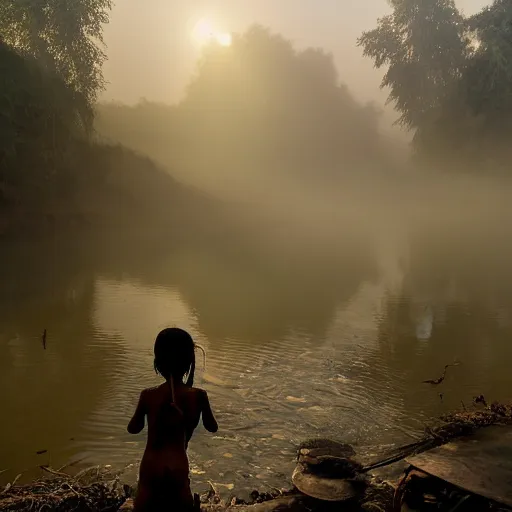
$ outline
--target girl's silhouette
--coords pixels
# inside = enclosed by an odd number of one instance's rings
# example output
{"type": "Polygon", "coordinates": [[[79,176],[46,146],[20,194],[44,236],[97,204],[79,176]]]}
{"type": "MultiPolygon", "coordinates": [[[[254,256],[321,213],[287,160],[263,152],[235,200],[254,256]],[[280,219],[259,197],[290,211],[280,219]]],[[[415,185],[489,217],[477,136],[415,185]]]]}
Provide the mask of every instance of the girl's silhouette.
{"type": "Polygon", "coordinates": [[[194,504],[190,486],[187,452],[188,443],[202,415],[203,426],[210,432],[217,432],[218,426],[211,409],[207,394],[204,390],[193,387],[195,367],[195,345],[191,337],[186,331],[176,328],[169,328],[160,332],[156,339],[154,349],[154,368],[166,381],[159,386],[142,391],[135,413],[128,426],[128,433],[137,434],[143,430],[146,416],[148,424],[148,434],[147,443],[140,467],[138,491],[134,502],[136,512],[160,510],[187,511],[193,509],[194,504]],[[188,378],[184,384],[184,376],[188,378]]]}

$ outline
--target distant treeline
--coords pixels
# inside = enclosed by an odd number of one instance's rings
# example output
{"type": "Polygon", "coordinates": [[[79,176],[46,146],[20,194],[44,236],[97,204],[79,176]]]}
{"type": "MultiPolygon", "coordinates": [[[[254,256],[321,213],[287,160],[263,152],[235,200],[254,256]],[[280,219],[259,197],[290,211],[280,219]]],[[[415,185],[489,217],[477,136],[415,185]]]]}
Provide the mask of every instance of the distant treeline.
{"type": "Polygon", "coordinates": [[[371,104],[359,104],[340,81],[331,55],[320,49],[295,50],[291,42],[261,26],[254,26],[242,35],[234,35],[231,46],[227,47],[213,43],[205,50],[183,100],[175,107],[146,101],[133,106],[112,103],[98,106],[96,128],[101,135],[143,152],[179,171],[217,175],[219,179],[253,173],[270,178],[278,174],[319,180],[367,170],[380,170],[394,163],[379,133],[380,112],[371,104]]]}
{"type": "MultiPolygon", "coordinates": [[[[109,18],[110,0],[64,3],[59,0],[38,1],[0,2],[0,232],[17,217],[65,216],[75,210],[86,218],[90,209],[105,218],[121,203],[136,216],[139,201],[157,213],[150,195],[143,199],[139,180],[122,176],[121,169],[147,173],[144,182],[150,190],[166,191],[176,199],[177,183],[148,160],[147,156],[177,175],[199,183],[206,178],[217,181],[256,176],[272,188],[272,178],[285,177],[331,184],[338,177],[395,170],[402,157],[379,130],[380,112],[372,105],[359,104],[340,80],[331,55],[320,49],[296,50],[290,41],[258,25],[241,35],[234,35],[231,46],[208,45],[188,86],[183,101],[173,106],[144,102],[132,107],[117,104],[97,105],[98,95],[104,85],[102,66],[105,57],[101,31],[109,18]],[[107,143],[122,144],[131,149],[108,147],[107,143]],[[104,205],[94,199],[103,195],[104,205]]],[[[512,134],[512,1],[498,0],[474,16],[464,17],[450,0],[392,0],[393,13],[379,20],[377,29],[363,33],[358,43],[377,66],[386,68],[383,84],[390,92],[389,98],[399,113],[402,126],[414,133],[413,145],[417,161],[437,170],[508,171],[512,148],[509,142],[512,134]]],[[[163,218],[169,215],[174,199],[158,210],[163,218]]]]}
{"type": "MultiPolygon", "coordinates": [[[[319,49],[295,50],[291,42],[260,26],[254,26],[243,35],[235,35],[230,47],[213,44],[207,48],[187,89],[184,100],[174,107],[144,101],[133,107],[114,104],[100,106],[96,126],[100,134],[133,147],[184,173],[225,177],[255,174],[266,177],[287,174],[319,180],[368,170],[379,171],[393,169],[402,159],[395,146],[379,132],[379,112],[373,105],[359,105],[339,79],[331,55],[319,49]]],[[[497,0],[477,14],[466,18],[456,8],[453,0],[392,0],[393,13],[379,20],[376,29],[363,33],[358,43],[378,68],[386,69],[382,84],[389,92],[389,100],[400,116],[398,123],[413,135],[413,163],[430,171],[508,172],[512,151],[509,141],[512,132],[512,1],[497,0]]]]}

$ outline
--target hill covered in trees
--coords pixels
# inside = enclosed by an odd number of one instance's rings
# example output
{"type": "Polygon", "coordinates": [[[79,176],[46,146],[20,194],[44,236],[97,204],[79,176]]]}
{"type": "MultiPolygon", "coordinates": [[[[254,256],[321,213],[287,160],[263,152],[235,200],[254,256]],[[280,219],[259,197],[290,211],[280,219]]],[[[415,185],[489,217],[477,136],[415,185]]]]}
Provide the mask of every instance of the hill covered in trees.
{"type": "Polygon", "coordinates": [[[342,175],[385,169],[394,163],[379,133],[380,112],[373,104],[363,105],[357,102],[339,78],[332,56],[323,50],[314,48],[297,51],[291,42],[261,26],[255,25],[243,34],[234,35],[230,47],[213,43],[206,47],[181,103],[172,106],[143,101],[132,107],[115,103],[99,105],[96,126],[101,135],[147,154],[188,178],[201,180],[241,180],[257,177],[270,183],[284,177],[304,180],[331,181],[342,175]]]}
{"type": "Polygon", "coordinates": [[[94,107],[104,83],[101,68],[105,57],[101,37],[103,24],[108,21],[109,0],[98,0],[68,4],[49,0],[44,2],[0,2],[0,234],[26,227],[34,228],[43,225],[138,225],[149,222],[167,222],[183,212],[187,205],[193,208],[203,201],[198,195],[182,186],[147,158],[125,148],[100,144],[93,138],[94,107]]]}

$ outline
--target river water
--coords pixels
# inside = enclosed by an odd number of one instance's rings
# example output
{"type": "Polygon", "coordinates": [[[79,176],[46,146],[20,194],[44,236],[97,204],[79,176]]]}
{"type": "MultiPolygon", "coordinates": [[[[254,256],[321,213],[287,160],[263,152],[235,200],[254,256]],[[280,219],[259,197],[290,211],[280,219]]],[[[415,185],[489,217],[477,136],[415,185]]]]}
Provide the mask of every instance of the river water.
{"type": "Polygon", "coordinates": [[[160,382],[152,370],[152,344],[159,329],[174,325],[187,328],[206,351],[206,365],[199,359],[196,383],[208,391],[221,428],[215,436],[198,429],[189,448],[194,488],[202,490],[209,479],[232,492],[286,486],[294,464],[295,444],[310,436],[326,436],[353,443],[358,451],[370,454],[375,446],[412,441],[430,419],[464,403],[470,408],[473,396],[483,394],[494,400],[509,399],[512,382],[510,367],[512,351],[512,274],[507,225],[493,223],[440,225],[432,222],[414,230],[381,229],[368,233],[336,231],[336,235],[277,233],[272,240],[249,236],[242,241],[233,239],[157,244],[128,241],[121,243],[63,235],[5,242],[2,248],[0,310],[0,462],[0,480],[8,481],[19,473],[32,478],[38,465],[51,464],[55,469],[73,460],[80,465],[106,464],[122,469],[127,480],[134,480],[146,435],[130,436],[125,430],[141,389],[160,382]],[[441,376],[445,364],[460,362],[448,370],[445,381],[438,388],[421,382],[441,376]],[[43,349],[40,334],[47,329],[47,348],[43,349]]]}

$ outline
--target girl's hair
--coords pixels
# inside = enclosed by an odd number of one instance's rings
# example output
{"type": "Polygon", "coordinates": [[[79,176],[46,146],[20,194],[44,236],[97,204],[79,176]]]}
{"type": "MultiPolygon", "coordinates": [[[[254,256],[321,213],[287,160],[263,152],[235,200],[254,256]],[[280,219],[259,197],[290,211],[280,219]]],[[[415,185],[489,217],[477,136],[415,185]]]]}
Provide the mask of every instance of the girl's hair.
{"type": "Polygon", "coordinates": [[[168,380],[172,377],[183,382],[184,376],[187,375],[186,385],[193,386],[195,367],[195,344],[189,333],[182,329],[176,328],[168,328],[161,331],[156,338],[154,346],[154,370],[168,380]]]}

